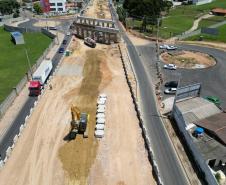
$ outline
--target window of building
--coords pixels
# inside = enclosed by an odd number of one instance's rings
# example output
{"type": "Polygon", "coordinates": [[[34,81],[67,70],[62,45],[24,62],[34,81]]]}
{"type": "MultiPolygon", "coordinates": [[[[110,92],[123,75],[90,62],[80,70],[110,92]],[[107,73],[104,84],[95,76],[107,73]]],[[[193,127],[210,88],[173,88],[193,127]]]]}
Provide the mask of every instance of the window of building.
{"type": "Polygon", "coordinates": [[[56,8],[50,8],[50,11],[56,11],[56,8]]]}
{"type": "Polygon", "coordinates": [[[55,3],[50,3],[50,6],[55,6],[55,3]]]}
{"type": "Polygon", "coordinates": [[[61,3],[57,3],[57,6],[63,6],[63,4],[61,3]]]}
{"type": "Polygon", "coordinates": [[[58,11],[63,11],[63,8],[58,8],[58,11]]]}

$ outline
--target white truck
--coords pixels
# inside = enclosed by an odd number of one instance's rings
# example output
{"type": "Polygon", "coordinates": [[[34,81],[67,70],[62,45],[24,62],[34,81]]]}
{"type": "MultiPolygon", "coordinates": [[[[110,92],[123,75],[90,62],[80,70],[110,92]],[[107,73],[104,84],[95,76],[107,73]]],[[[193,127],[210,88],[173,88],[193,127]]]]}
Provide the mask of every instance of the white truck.
{"type": "Polygon", "coordinates": [[[51,60],[44,60],[38,68],[33,75],[31,82],[30,80],[29,89],[29,95],[32,96],[38,96],[41,92],[42,87],[46,81],[51,72],[53,67],[52,62],[51,60]]]}

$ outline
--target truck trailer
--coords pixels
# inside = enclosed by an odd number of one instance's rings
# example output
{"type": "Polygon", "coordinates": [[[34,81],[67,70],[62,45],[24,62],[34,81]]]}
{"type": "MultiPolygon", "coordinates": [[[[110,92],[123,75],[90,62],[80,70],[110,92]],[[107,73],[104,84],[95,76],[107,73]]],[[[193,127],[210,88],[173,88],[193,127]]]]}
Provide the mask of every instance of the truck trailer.
{"type": "Polygon", "coordinates": [[[44,60],[35,72],[32,77],[32,79],[29,84],[29,96],[38,96],[40,94],[43,87],[52,70],[53,66],[52,65],[52,61],[50,60],[44,60]]]}

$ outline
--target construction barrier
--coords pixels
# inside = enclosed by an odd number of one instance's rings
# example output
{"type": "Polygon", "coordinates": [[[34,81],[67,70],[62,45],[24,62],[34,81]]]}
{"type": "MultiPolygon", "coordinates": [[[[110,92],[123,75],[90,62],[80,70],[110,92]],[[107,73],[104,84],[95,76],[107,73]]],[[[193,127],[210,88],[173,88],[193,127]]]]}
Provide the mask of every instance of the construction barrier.
{"type": "Polygon", "coordinates": [[[15,135],[13,141],[14,145],[18,140],[18,135],[15,135]]]}
{"type": "Polygon", "coordinates": [[[10,148],[9,146],[6,151],[6,156],[9,157],[10,157],[12,150],[11,146],[10,148]]]}
{"type": "Polygon", "coordinates": [[[0,160],[0,169],[3,168],[4,164],[4,161],[2,160],[0,160]]]}
{"type": "Polygon", "coordinates": [[[126,54],[122,53],[122,51],[120,46],[119,44],[120,55],[121,53],[122,64],[124,71],[127,83],[129,87],[131,93],[131,97],[132,97],[135,109],[139,121],[139,125],[142,131],[142,135],[145,143],[145,148],[147,149],[148,157],[149,160],[153,167],[153,170],[154,176],[156,179],[158,185],[164,185],[160,177],[159,169],[154,157],[154,154],[151,147],[151,141],[147,134],[147,131],[144,125],[143,121],[141,117],[141,112],[139,108],[138,104],[134,91],[132,87],[132,83],[131,83],[129,78],[128,76],[128,72],[126,66],[125,61],[130,61],[129,57],[126,54]]]}

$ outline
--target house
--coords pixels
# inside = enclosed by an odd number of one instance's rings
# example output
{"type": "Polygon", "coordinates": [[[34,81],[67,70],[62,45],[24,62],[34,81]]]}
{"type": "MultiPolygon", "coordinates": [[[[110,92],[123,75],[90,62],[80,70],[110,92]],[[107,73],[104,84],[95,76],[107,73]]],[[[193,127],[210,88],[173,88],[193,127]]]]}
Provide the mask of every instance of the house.
{"type": "Polygon", "coordinates": [[[43,12],[47,13],[52,12],[66,12],[66,0],[42,0],[40,1],[43,9],[43,12]]]}
{"type": "Polygon", "coordinates": [[[226,14],[226,9],[218,8],[216,8],[211,11],[214,15],[222,16],[225,16],[226,14]]]}

